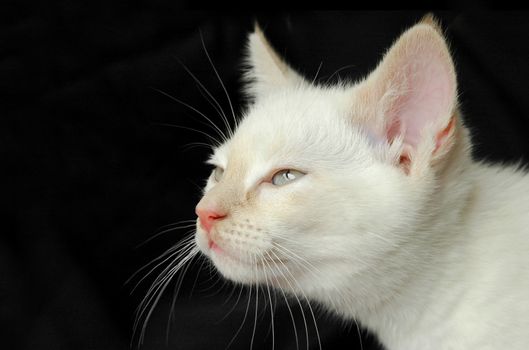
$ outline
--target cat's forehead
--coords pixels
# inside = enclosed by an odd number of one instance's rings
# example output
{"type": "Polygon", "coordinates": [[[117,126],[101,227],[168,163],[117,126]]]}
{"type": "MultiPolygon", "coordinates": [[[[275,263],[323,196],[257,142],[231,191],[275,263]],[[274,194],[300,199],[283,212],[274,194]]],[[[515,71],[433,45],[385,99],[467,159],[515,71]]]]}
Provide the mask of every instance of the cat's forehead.
{"type": "Polygon", "coordinates": [[[324,161],[343,150],[343,143],[350,143],[354,135],[345,100],[341,91],[317,90],[304,90],[299,89],[292,91],[280,91],[256,102],[245,114],[232,138],[215,150],[213,158],[223,167],[232,166],[242,170],[290,167],[301,169],[309,165],[324,161]]]}
{"type": "Polygon", "coordinates": [[[257,138],[262,142],[266,143],[265,139],[270,140],[270,143],[288,143],[298,141],[299,138],[304,139],[307,133],[315,134],[327,131],[337,124],[344,121],[346,109],[338,91],[331,91],[314,88],[300,88],[296,89],[283,89],[256,102],[248,111],[244,117],[236,136],[242,139],[249,137],[253,139],[257,138]]]}
{"type": "Polygon", "coordinates": [[[324,134],[333,133],[330,129],[340,122],[341,116],[338,105],[322,94],[318,95],[313,92],[299,91],[282,91],[255,103],[246,113],[231,140],[221,151],[240,154],[250,153],[251,158],[260,158],[264,159],[298,156],[306,150],[310,143],[314,143],[316,139],[322,138],[324,134]]]}

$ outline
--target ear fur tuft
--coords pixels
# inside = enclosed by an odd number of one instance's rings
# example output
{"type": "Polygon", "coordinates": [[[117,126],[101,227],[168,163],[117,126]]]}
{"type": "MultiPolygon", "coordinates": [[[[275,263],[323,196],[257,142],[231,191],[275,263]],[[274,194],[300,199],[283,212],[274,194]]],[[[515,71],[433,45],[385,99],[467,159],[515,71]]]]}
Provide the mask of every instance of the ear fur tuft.
{"type": "Polygon", "coordinates": [[[424,24],[428,25],[432,27],[441,35],[443,35],[443,32],[442,27],[439,20],[437,19],[433,13],[427,13],[427,14],[423,16],[419,22],[419,24],[424,24]]]}
{"type": "Polygon", "coordinates": [[[246,82],[245,92],[251,99],[255,100],[272,92],[279,88],[296,85],[300,85],[304,83],[304,79],[294,70],[280,57],[266,38],[257,21],[254,24],[254,31],[248,36],[247,53],[245,60],[244,59],[245,71],[243,77],[246,82]]]}

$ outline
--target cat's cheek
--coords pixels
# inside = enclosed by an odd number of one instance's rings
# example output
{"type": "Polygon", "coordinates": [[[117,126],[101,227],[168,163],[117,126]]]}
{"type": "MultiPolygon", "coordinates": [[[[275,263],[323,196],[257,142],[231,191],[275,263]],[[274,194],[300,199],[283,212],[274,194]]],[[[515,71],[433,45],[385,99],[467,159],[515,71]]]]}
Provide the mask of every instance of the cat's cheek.
{"type": "Polygon", "coordinates": [[[301,179],[297,181],[290,184],[279,186],[273,184],[269,182],[264,182],[260,184],[259,192],[258,194],[260,203],[267,205],[274,206],[280,205],[279,206],[286,205],[297,197],[305,191],[306,183],[305,179],[301,179]]]}

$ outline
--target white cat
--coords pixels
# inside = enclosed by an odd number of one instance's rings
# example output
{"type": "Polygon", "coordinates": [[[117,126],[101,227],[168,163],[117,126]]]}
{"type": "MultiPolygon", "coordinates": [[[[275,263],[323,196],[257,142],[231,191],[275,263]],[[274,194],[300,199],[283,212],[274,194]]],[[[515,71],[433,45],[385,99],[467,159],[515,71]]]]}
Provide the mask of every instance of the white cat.
{"type": "Polygon", "coordinates": [[[231,138],[215,149],[209,163],[217,166],[208,181],[202,199],[197,206],[196,243],[226,279],[247,284],[264,284],[319,303],[346,319],[358,321],[376,334],[388,350],[485,349],[529,349],[529,177],[516,168],[484,164],[471,160],[469,135],[459,114],[455,69],[443,35],[433,17],[426,17],[397,40],[374,71],[362,82],[319,87],[302,78],[276,54],[258,27],[249,37],[248,52],[247,90],[252,102],[231,138]]]}

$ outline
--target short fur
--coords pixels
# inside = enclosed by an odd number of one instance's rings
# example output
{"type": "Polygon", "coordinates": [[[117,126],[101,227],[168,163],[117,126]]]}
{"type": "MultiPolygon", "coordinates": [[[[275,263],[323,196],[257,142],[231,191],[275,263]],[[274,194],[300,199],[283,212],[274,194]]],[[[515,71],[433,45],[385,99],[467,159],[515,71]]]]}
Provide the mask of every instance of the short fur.
{"type": "Polygon", "coordinates": [[[227,279],[248,284],[266,284],[320,303],[345,319],[355,319],[375,333],[388,350],[525,349],[529,347],[529,184],[529,178],[517,168],[484,164],[471,159],[469,134],[462,122],[458,109],[456,77],[449,49],[436,21],[430,16],[403,33],[386,54],[374,72],[358,83],[333,86],[316,86],[305,80],[276,54],[258,26],[248,39],[247,92],[253,101],[233,136],[214,151],[210,162],[225,170],[218,182],[211,176],[197,208],[225,213],[207,234],[198,219],[196,243],[227,279]],[[296,169],[307,174],[283,186],[274,186],[269,180],[279,169],[296,169]],[[214,241],[220,250],[210,249],[209,241],[214,241]]]}

